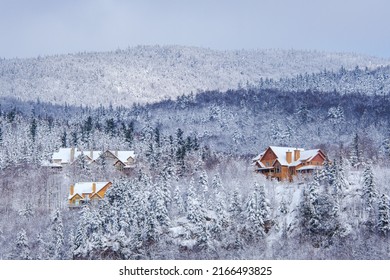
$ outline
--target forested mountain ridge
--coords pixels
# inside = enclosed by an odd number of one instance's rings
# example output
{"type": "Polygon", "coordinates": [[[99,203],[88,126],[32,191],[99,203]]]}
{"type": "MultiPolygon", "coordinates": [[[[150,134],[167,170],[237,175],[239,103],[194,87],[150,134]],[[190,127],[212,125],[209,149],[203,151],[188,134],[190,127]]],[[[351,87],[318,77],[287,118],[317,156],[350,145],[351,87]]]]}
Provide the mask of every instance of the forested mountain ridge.
{"type": "Polygon", "coordinates": [[[261,79],[258,85],[259,88],[266,89],[272,89],[284,91],[293,91],[297,92],[306,91],[331,92],[333,91],[344,94],[358,93],[372,95],[384,96],[390,94],[390,67],[388,66],[372,69],[355,67],[357,68],[348,71],[343,67],[336,71],[329,71],[325,70],[318,73],[310,73],[300,74],[293,78],[282,78],[278,80],[265,80],[261,79]]]}
{"type": "Polygon", "coordinates": [[[154,102],[169,98],[175,99],[179,95],[208,90],[217,90],[224,91],[250,85],[257,85],[261,79],[271,79],[290,78],[307,73],[317,73],[325,69],[329,71],[338,71],[342,66],[349,71],[357,66],[370,69],[390,64],[390,60],[367,56],[344,53],[332,53],[313,51],[283,50],[253,50],[219,51],[193,47],[171,46],[140,46],[112,52],[70,54],[26,59],[6,59],[0,60],[0,97],[17,97],[24,101],[38,100],[60,104],[80,105],[96,107],[100,105],[116,105],[130,106],[134,103],[154,102]]]}

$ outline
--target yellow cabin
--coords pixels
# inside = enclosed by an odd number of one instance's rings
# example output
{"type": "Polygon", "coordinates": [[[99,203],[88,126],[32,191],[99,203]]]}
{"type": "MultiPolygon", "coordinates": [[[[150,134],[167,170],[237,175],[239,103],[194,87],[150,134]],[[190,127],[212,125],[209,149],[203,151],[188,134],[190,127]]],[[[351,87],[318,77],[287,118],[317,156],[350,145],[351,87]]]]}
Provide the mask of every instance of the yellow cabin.
{"type": "Polygon", "coordinates": [[[111,182],[79,182],[70,186],[70,193],[68,199],[69,203],[69,207],[79,207],[90,202],[96,202],[104,198],[105,194],[107,190],[112,184],[111,182]]]}

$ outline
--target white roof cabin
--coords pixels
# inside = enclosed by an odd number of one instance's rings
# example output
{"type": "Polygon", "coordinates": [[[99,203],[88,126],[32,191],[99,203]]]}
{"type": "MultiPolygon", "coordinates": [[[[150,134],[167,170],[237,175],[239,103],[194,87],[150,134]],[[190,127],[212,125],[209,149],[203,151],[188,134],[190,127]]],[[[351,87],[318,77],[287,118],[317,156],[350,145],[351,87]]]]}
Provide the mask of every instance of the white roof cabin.
{"type": "Polygon", "coordinates": [[[55,167],[63,167],[61,166],[72,164],[80,155],[84,155],[87,159],[89,164],[99,159],[105,152],[109,152],[117,160],[121,162],[124,166],[128,168],[133,166],[135,159],[136,155],[135,155],[134,151],[120,151],[114,150],[100,151],[94,150],[86,151],[82,151],[76,148],[60,148],[58,151],[53,153],[50,164],[45,163],[44,166],[55,167]]]}

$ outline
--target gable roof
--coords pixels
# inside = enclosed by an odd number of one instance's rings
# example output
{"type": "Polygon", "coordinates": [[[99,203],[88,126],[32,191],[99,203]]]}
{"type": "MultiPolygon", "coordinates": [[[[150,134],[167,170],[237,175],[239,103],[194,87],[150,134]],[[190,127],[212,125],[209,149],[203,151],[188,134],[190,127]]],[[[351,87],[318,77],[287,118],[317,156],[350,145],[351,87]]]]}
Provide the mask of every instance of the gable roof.
{"type": "Polygon", "coordinates": [[[68,199],[70,199],[74,197],[76,195],[78,195],[82,197],[82,194],[93,194],[93,187],[92,189],[93,183],[97,184],[96,185],[96,189],[95,193],[99,192],[102,189],[108,184],[111,182],[109,182],[79,182],[75,184],[74,187],[73,195],[69,195],[68,199]]]}
{"type": "Polygon", "coordinates": [[[258,156],[253,159],[254,160],[258,159],[258,162],[260,162],[262,158],[267,152],[270,149],[276,156],[276,160],[272,163],[274,164],[277,160],[281,165],[286,166],[296,166],[300,164],[303,160],[309,161],[319,153],[322,151],[319,149],[304,150],[303,148],[289,147],[288,147],[269,146],[265,151],[258,156]],[[294,150],[299,150],[300,152],[300,158],[296,161],[294,161],[294,150]],[[292,162],[290,163],[287,162],[286,155],[287,152],[292,152],[292,162]]]}
{"type": "MultiPolygon", "coordinates": [[[[79,156],[83,154],[85,156],[91,161],[95,161],[100,158],[100,156],[104,154],[104,151],[83,151],[79,150],[76,148],[74,148],[74,154],[72,160],[72,150],[73,148],[59,148],[59,151],[53,153],[52,158],[52,165],[55,164],[53,161],[57,161],[60,160],[61,164],[70,164],[76,160],[79,156]]],[[[106,150],[109,152],[124,164],[127,162],[130,157],[134,159],[135,155],[134,151],[122,151],[106,150]]]]}
{"type": "Polygon", "coordinates": [[[127,162],[129,157],[134,158],[135,158],[135,156],[134,151],[111,151],[110,149],[110,153],[116,157],[119,160],[123,163],[127,162]]]}

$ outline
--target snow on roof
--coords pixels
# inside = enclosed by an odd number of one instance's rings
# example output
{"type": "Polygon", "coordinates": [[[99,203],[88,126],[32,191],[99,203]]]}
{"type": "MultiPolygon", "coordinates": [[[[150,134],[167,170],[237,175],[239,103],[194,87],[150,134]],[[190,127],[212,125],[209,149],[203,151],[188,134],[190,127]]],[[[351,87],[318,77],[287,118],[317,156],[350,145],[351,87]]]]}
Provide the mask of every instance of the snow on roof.
{"type": "MultiPolygon", "coordinates": [[[[61,164],[64,164],[71,163],[71,158],[72,148],[60,148],[58,152],[54,152],[52,156],[52,161],[56,161],[60,160],[61,164]]],[[[82,151],[75,148],[74,151],[73,160],[83,154],[93,161],[97,160],[103,153],[103,151],[82,151]]],[[[135,158],[135,154],[134,151],[110,151],[111,153],[117,157],[120,161],[124,163],[128,161],[128,158],[135,158]]]]}
{"type": "Polygon", "coordinates": [[[70,162],[70,158],[71,150],[73,148],[60,148],[58,152],[54,152],[52,158],[53,160],[57,159],[61,159],[62,163],[68,163],[70,162]]]}
{"type": "MultiPolygon", "coordinates": [[[[300,150],[302,154],[302,152],[305,150],[301,148],[287,147],[282,147],[270,146],[271,149],[275,154],[279,161],[281,165],[290,165],[287,163],[286,156],[286,152],[288,152],[288,151],[293,153],[294,150],[300,150]]],[[[292,161],[291,165],[293,163],[292,161]]],[[[292,158],[293,160],[293,157],[292,158]]]]}
{"type": "MultiPolygon", "coordinates": [[[[312,159],[315,155],[317,155],[320,150],[319,149],[305,150],[302,148],[290,147],[286,147],[270,146],[269,148],[274,152],[280,164],[286,166],[296,166],[300,164],[302,160],[308,160],[312,159]],[[286,152],[292,152],[292,162],[289,164],[287,161],[286,156],[286,152]],[[300,158],[296,161],[294,161],[294,150],[299,150],[300,152],[300,158]]],[[[258,156],[260,158],[266,153],[264,152],[258,156]]]]}
{"type": "Polygon", "coordinates": [[[300,160],[309,160],[311,159],[318,154],[319,150],[320,149],[315,149],[311,150],[307,150],[302,152],[301,151],[300,160]]]}
{"type": "Polygon", "coordinates": [[[103,153],[103,151],[84,151],[83,154],[87,156],[92,160],[94,161],[98,159],[103,153]]]}
{"type": "Polygon", "coordinates": [[[128,161],[128,158],[134,158],[135,156],[134,151],[110,151],[111,153],[117,157],[120,161],[124,163],[128,161]]]}
{"type": "Polygon", "coordinates": [[[296,170],[299,172],[299,171],[308,170],[315,170],[323,168],[321,167],[323,166],[307,165],[309,166],[304,166],[296,170]]]}
{"type": "Polygon", "coordinates": [[[84,194],[86,193],[90,194],[93,193],[92,189],[93,183],[97,184],[96,185],[96,189],[95,193],[99,192],[102,188],[108,184],[109,182],[79,182],[74,185],[74,190],[73,195],[69,195],[69,199],[70,199],[77,194],[79,194],[81,197],[84,192],[84,194]]]}
{"type": "Polygon", "coordinates": [[[256,161],[260,160],[260,159],[263,155],[265,153],[262,153],[252,159],[252,161],[256,161]]]}

